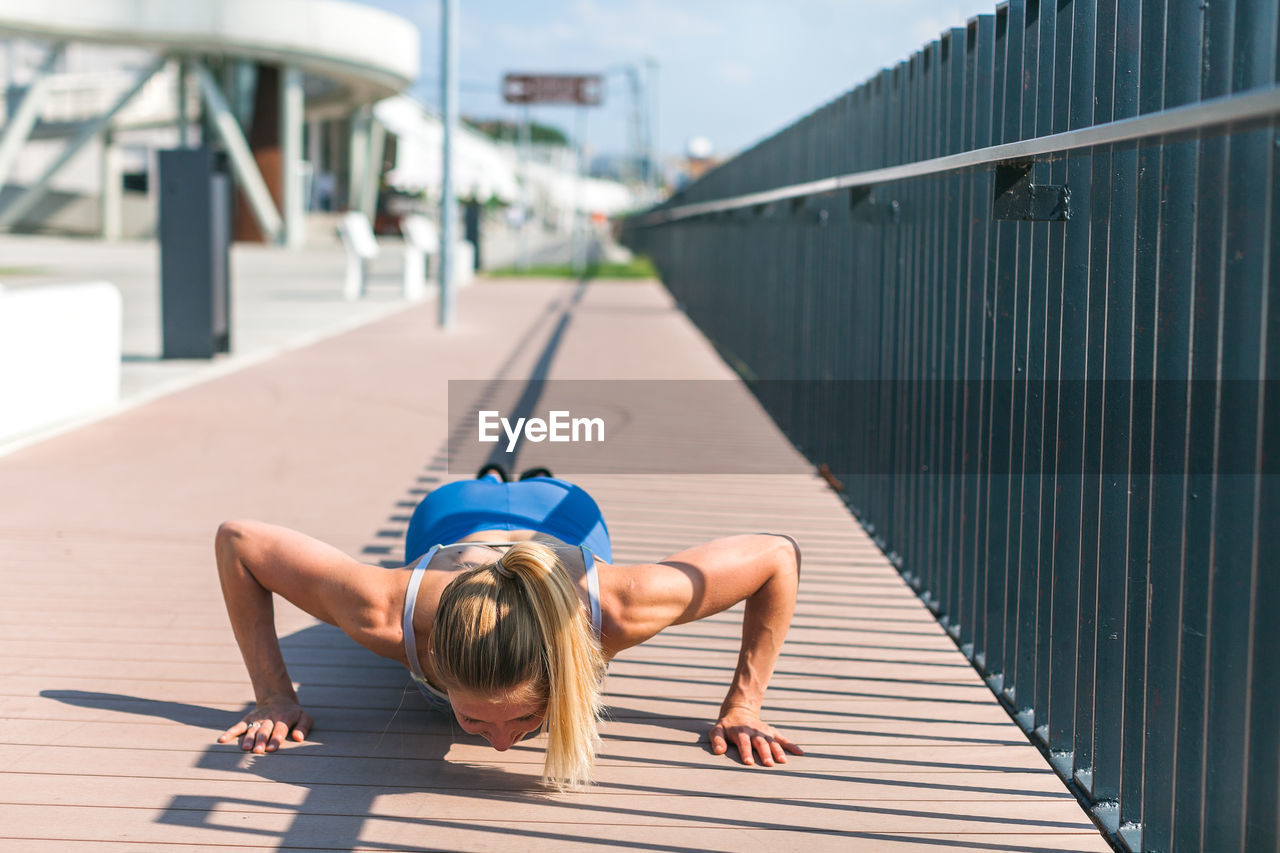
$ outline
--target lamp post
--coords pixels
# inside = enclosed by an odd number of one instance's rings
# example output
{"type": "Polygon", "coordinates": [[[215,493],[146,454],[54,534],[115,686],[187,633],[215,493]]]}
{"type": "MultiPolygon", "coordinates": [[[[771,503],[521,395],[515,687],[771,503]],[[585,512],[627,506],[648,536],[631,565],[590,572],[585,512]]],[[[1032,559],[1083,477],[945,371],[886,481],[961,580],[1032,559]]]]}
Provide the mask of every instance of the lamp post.
{"type": "Polygon", "coordinates": [[[458,67],[457,46],[458,0],[441,0],[442,21],[441,82],[441,94],[443,129],[441,202],[440,217],[440,279],[439,324],[441,328],[451,328],[455,317],[453,271],[455,260],[453,251],[456,231],[456,202],[452,168],[453,144],[458,122],[458,67]]]}
{"type": "Polygon", "coordinates": [[[660,167],[658,151],[659,93],[658,81],[659,63],[655,57],[649,56],[643,60],[646,67],[645,86],[648,103],[647,107],[648,119],[646,123],[647,139],[647,181],[650,194],[650,203],[657,203],[660,185],[660,167]]]}

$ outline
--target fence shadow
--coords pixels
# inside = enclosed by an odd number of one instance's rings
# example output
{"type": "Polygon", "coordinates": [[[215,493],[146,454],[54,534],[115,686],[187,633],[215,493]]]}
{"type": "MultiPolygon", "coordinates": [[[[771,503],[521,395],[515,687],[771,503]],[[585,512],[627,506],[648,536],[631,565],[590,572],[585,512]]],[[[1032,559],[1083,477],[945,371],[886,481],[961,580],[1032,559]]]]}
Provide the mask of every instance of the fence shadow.
{"type": "MultiPolygon", "coordinates": [[[[545,797],[535,774],[514,772],[501,766],[450,760],[448,754],[454,743],[480,743],[460,731],[453,720],[428,710],[400,668],[387,666],[328,625],[315,625],[280,638],[286,661],[292,670],[328,673],[299,687],[299,699],[317,721],[316,731],[303,743],[286,743],[278,752],[266,755],[246,754],[237,743],[217,744],[216,737],[252,706],[236,710],[122,694],[72,690],[45,690],[41,696],[74,706],[134,714],[208,730],[209,745],[193,759],[194,774],[174,794],[158,818],[160,824],[226,834],[220,844],[261,844],[264,840],[281,848],[351,849],[371,846],[362,838],[377,798],[419,791],[460,791],[470,797],[520,803],[545,797]],[[207,793],[211,783],[232,782],[234,795],[207,793]],[[254,782],[272,782],[284,787],[259,788],[254,782]]],[[[394,849],[414,851],[438,848],[397,843],[394,849]]],[[[409,821],[393,815],[378,815],[377,821],[409,821]]]]}

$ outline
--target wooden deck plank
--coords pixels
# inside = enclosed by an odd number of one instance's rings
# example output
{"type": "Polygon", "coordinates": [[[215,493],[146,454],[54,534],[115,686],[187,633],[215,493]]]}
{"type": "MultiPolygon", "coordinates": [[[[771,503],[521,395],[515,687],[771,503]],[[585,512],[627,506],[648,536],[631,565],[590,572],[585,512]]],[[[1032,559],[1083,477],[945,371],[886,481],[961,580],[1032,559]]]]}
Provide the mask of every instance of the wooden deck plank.
{"type": "MultiPolygon", "coordinates": [[[[184,826],[160,826],[150,837],[112,848],[119,817],[109,809],[85,814],[94,821],[115,818],[105,831],[76,837],[65,834],[43,849],[68,850],[77,841],[96,849],[137,850],[145,844],[172,850],[175,844],[205,848],[256,849],[283,851],[349,851],[367,853],[438,851],[550,851],[625,850],[668,851],[672,853],[735,853],[758,846],[775,850],[802,850],[818,853],[847,853],[853,846],[868,853],[937,853],[938,849],[1062,853],[1098,850],[1095,833],[1084,831],[1020,835],[1015,842],[1006,834],[984,832],[929,834],[907,831],[888,833],[852,829],[832,832],[785,829],[619,826],[606,820],[532,824],[458,823],[427,818],[398,821],[364,820],[359,836],[343,832],[350,826],[350,818],[293,820],[268,814],[255,826],[238,815],[224,815],[225,823],[197,830],[184,826]],[[198,835],[199,841],[171,841],[179,828],[198,835]]],[[[137,822],[148,827],[166,816],[164,812],[141,810],[137,822]]],[[[7,849],[36,852],[35,840],[21,839],[7,849]]],[[[45,807],[32,819],[56,820],[68,811],[52,815],[53,807],[45,807]]],[[[174,820],[188,815],[175,812],[174,820]]]]}
{"type": "MultiPolygon", "coordinates": [[[[911,801],[818,799],[769,801],[767,820],[757,811],[754,817],[743,815],[741,806],[721,797],[637,796],[627,792],[582,794],[569,800],[518,792],[481,796],[467,791],[436,793],[426,810],[421,803],[402,817],[469,823],[493,821],[494,799],[501,800],[504,820],[515,824],[564,823],[590,816],[621,826],[661,826],[684,828],[732,826],[809,831],[837,831],[848,829],[876,832],[901,832],[909,820],[912,832],[927,834],[966,832],[976,825],[1000,820],[1002,811],[1016,807],[1020,824],[1028,834],[1057,833],[1077,828],[1072,801],[1031,799],[915,803],[911,801]]],[[[174,809],[171,782],[163,779],[111,779],[109,786],[90,778],[24,774],[21,795],[13,805],[84,807],[94,809],[174,809]]],[[[209,812],[226,814],[331,817],[352,816],[352,797],[340,787],[274,785],[268,796],[248,796],[229,781],[208,781],[187,788],[188,810],[198,799],[209,812]]],[[[404,791],[389,787],[372,787],[361,792],[361,802],[373,816],[398,816],[404,791]]]]}
{"type": "MultiPolygon", "coordinates": [[[[447,479],[447,378],[525,377],[559,318],[568,319],[551,367],[553,378],[728,378],[732,376],[660,289],[650,284],[590,287],[521,283],[484,285],[464,292],[459,315],[488,318],[445,334],[434,329],[428,308],[417,309],[155,402],[0,460],[0,584],[0,639],[8,652],[0,661],[0,850],[149,849],[576,849],[739,850],[768,844],[783,850],[1107,850],[1086,816],[838,499],[765,420],[734,425],[742,440],[772,442],[770,453],[796,461],[794,475],[581,475],[609,519],[617,560],[647,562],[713,536],[775,529],[797,535],[806,554],[796,618],[766,703],[767,719],[810,750],[781,768],[748,768],[709,752],[703,738],[735,664],[742,610],[674,629],[618,658],[610,669],[597,784],[587,791],[550,796],[536,787],[544,741],[535,738],[500,756],[425,709],[404,673],[291,607],[277,609],[286,659],[318,724],[312,741],[257,758],[212,741],[243,709],[250,694],[220,599],[211,557],[211,532],[227,517],[260,517],[316,534],[371,562],[398,559],[410,511],[425,492],[447,479]]],[[[688,440],[689,452],[709,453],[706,442],[688,440]]]]}
{"type": "MultiPolygon", "coordinates": [[[[243,781],[247,774],[278,783],[297,785],[316,784],[318,780],[351,788],[398,787],[408,791],[524,791],[536,794],[540,764],[535,757],[538,746],[528,746],[530,761],[487,761],[448,759],[450,751],[441,749],[412,758],[310,755],[306,745],[262,757],[223,747],[203,753],[175,750],[81,749],[35,744],[21,747],[0,747],[0,759],[7,774],[87,775],[105,779],[119,777],[243,781]]],[[[795,758],[784,768],[741,768],[723,760],[715,764],[702,750],[690,749],[685,761],[657,761],[638,753],[632,762],[608,762],[598,768],[594,792],[697,797],[712,791],[719,797],[744,800],[882,799],[893,798],[914,802],[1052,799],[1074,802],[1047,771],[1004,768],[938,772],[934,769],[809,771],[795,758]]],[[[1016,814],[1010,813],[1009,822],[1016,825],[1016,814]]]]}
{"type": "MultiPolygon", "coordinates": [[[[890,688],[893,696],[960,702],[987,702],[986,686],[975,684],[952,670],[915,673],[917,678],[905,678],[897,664],[869,665],[859,672],[854,664],[826,673],[782,671],[771,682],[770,695],[777,700],[825,699],[837,695],[852,698],[884,694],[890,688]]],[[[187,682],[199,684],[244,684],[243,666],[231,661],[211,662],[115,659],[108,663],[82,658],[29,658],[10,658],[0,664],[0,675],[13,678],[16,686],[25,678],[127,681],[131,683],[158,681],[177,686],[187,682]]],[[[643,665],[612,668],[607,679],[611,691],[626,692],[639,681],[697,699],[714,699],[732,673],[732,668],[674,669],[674,663],[647,662],[643,665]]],[[[290,668],[295,679],[314,686],[351,687],[366,684],[367,674],[357,661],[344,665],[309,663],[290,668]]],[[[373,665],[397,675],[401,674],[390,665],[380,662],[373,665]]]]}
{"type": "MultiPolygon", "coordinates": [[[[947,744],[892,741],[876,744],[839,732],[817,744],[810,738],[802,769],[813,771],[848,769],[885,771],[927,769],[936,773],[997,768],[1047,772],[1039,755],[1016,742],[999,745],[947,744]]],[[[467,761],[541,762],[541,752],[519,748],[499,761],[481,741],[466,737],[450,726],[413,730],[323,730],[307,743],[307,754],[333,757],[410,756],[452,745],[451,755],[467,761]]],[[[213,732],[171,721],[137,720],[71,720],[42,718],[38,728],[40,742],[64,749],[131,750],[158,749],[197,752],[208,749],[213,732]],[[153,739],[149,730],[166,726],[162,740],[153,739]]],[[[601,763],[633,762],[639,747],[652,762],[688,759],[691,748],[700,749],[700,735],[686,732],[657,732],[654,727],[625,723],[608,723],[602,729],[603,744],[596,759],[601,763]]],[[[32,718],[7,718],[0,721],[0,747],[23,747],[33,742],[32,718]]]]}
{"type": "MultiPolygon", "coordinates": [[[[1037,835],[1022,842],[1010,843],[1006,835],[982,833],[944,835],[928,837],[863,833],[826,836],[816,834],[801,836],[804,851],[849,851],[851,843],[867,853],[936,853],[940,850],[1012,851],[1016,853],[1068,853],[1098,850],[1088,832],[1037,835]]],[[[625,827],[615,832],[607,825],[594,837],[571,833],[576,825],[564,825],[561,832],[523,836],[517,844],[521,850],[562,850],[571,851],[631,849],[682,851],[688,853],[703,851],[741,852],[743,843],[759,843],[777,850],[786,850],[788,844],[798,841],[794,833],[758,831],[745,840],[734,830],[688,830],[689,840],[684,847],[644,841],[648,833],[625,827]]],[[[114,843],[101,841],[20,839],[7,844],[0,838],[0,851],[40,853],[82,850],[128,853],[141,850],[169,851],[187,846],[174,842],[114,843]]],[[[243,842],[201,845],[201,849],[264,850],[289,853],[386,853],[387,845],[368,845],[358,841],[348,846],[335,847],[279,845],[275,843],[254,845],[243,842]]],[[[412,851],[507,851],[517,845],[510,837],[498,840],[480,837],[450,848],[429,845],[431,841],[418,841],[415,846],[401,846],[393,849],[412,851]]]]}
{"type": "MultiPolygon", "coordinates": [[[[909,717],[899,713],[859,714],[838,726],[824,727],[797,721],[789,726],[793,734],[811,752],[845,746],[858,750],[923,747],[931,749],[970,747],[993,750],[1008,746],[1022,747],[1029,766],[1043,765],[1037,752],[1026,750],[1025,738],[998,723],[959,723],[941,718],[909,717]]],[[[104,701],[95,697],[95,708],[68,706],[56,709],[15,698],[0,704],[0,714],[9,722],[28,729],[30,720],[57,723],[108,723],[134,728],[197,727],[204,744],[211,745],[219,732],[244,709],[245,705],[205,706],[156,704],[130,697],[104,701]],[[102,707],[109,702],[117,711],[102,707]]],[[[451,740],[458,736],[447,722],[435,719],[419,705],[408,702],[394,715],[383,709],[343,709],[312,706],[326,720],[312,740],[317,743],[339,740],[353,744],[363,742],[361,736],[398,737],[438,736],[451,740]]],[[[601,730],[607,747],[612,740],[645,744],[646,755],[655,741],[706,748],[700,742],[705,726],[702,720],[656,716],[606,720],[601,730]]],[[[1002,766],[998,754],[991,752],[991,767],[1002,766]]],[[[357,753],[360,747],[352,746],[348,750],[357,753]]]]}

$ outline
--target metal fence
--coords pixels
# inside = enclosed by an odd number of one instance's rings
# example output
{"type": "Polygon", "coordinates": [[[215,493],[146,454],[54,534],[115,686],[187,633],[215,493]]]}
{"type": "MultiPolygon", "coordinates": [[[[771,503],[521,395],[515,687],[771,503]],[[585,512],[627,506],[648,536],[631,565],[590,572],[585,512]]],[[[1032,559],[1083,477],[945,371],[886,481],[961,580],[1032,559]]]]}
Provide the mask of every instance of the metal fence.
{"type": "Polygon", "coordinates": [[[1276,0],[1010,0],[747,151],[625,226],[625,241],[652,257],[666,285],[811,460],[831,470],[847,501],[1009,709],[1118,845],[1137,850],[1276,851],[1280,760],[1280,384],[1280,249],[1278,11],[1276,0]]]}

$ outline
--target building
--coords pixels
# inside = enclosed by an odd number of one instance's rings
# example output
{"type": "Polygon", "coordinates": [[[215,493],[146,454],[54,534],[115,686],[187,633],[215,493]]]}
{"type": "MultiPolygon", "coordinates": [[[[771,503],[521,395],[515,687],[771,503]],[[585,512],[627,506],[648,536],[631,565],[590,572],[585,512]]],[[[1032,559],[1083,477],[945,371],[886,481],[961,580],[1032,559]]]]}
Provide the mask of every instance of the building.
{"type": "Polygon", "coordinates": [[[358,208],[373,211],[383,163],[383,133],[373,117],[373,104],[406,89],[418,74],[419,38],[415,25],[398,16],[345,0],[186,0],[182,3],[136,3],[125,0],[62,0],[54,5],[0,0],[0,78],[5,120],[0,130],[0,228],[51,229],[115,237],[153,232],[156,150],[210,141],[226,149],[239,192],[236,236],[296,246],[305,242],[307,210],[358,208]]]}

